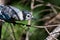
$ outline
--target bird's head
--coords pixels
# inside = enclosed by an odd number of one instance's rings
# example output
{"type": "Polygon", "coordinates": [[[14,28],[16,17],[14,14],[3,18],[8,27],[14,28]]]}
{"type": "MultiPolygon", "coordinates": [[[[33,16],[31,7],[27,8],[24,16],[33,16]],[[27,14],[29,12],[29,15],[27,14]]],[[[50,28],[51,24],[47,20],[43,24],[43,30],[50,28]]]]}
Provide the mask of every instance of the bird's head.
{"type": "Polygon", "coordinates": [[[31,12],[27,11],[22,11],[23,15],[23,20],[29,20],[33,17],[32,16],[31,12]]]}
{"type": "Polygon", "coordinates": [[[20,20],[29,20],[34,17],[32,16],[31,12],[24,10],[23,11],[18,14],[20,15],[18,15],[20,20]]]}

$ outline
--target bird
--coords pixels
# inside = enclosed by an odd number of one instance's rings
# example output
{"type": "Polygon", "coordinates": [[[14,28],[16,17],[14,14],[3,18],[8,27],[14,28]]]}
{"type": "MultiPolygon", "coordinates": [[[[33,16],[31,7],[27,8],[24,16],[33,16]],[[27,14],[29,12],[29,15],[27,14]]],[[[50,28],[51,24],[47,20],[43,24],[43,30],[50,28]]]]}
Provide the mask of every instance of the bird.
{"type": "Polygon", "coordinates": [[[5,21],[8,22],[15,24],[15,21],[19,21],[26,20],[30,20],[32,17],[31,12],[30,12],[26,10],[19,10],[18,8],[8,5],[9,6],[5,5],[0,5],[0,19],[5,21]]]}
{"type": "Polygon", "coordinates": [[[0,40],[1,38],[2,25],[4,23],[6,22],[11,23],[14,25],[17,24],[25,25],[21,23],[16,23],[16,21],[20,21],[29,20],[33,17],[30,11],[26,10],[21,10],[15,7],[8,5],[0,5],[0,22],[1,26],[0,24],[1,28],[0,26],[0,40]],[[1,25],[1,23],[2,19],[3,21],[3,22],[1,25]]]}

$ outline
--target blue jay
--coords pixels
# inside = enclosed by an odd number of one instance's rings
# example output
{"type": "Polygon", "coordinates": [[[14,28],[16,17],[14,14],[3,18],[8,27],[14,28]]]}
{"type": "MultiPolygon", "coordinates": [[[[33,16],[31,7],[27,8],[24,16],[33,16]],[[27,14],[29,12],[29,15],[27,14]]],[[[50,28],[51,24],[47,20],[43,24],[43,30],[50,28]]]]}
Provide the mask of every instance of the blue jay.
{"type": "Polygon", "coordinates": [[[32,17],[31,13],[28,11],[24,10],[22,11],[16,8],[17,7],[10,6],[0,5],[0,19],[5,21],[13,23],[14,22],[18,20],[18,21],[21,20],[30,20],[32,17]]]}
{"type": "MultiPolygon", "coordinates": [[[[16,22],[15,21],[20,21],[20,20],[30,20],[32,17],[31,13],[28,11],[23,10],[23,11],[20,10],[15,7],[12,6],[9,6],[9,5],[7,6],[6,5],[0,5],[0,19],[10,23],[9,22],[15,24],[16,22]]],[[[1,38],[1,31],[2,31],[2,23],[0,28],[0,38],[1,38]]],[[[0,22],[1,23],[1,22],[0,22]]],[[[24,25],[24,24],[23,25],[24,25]]]]}

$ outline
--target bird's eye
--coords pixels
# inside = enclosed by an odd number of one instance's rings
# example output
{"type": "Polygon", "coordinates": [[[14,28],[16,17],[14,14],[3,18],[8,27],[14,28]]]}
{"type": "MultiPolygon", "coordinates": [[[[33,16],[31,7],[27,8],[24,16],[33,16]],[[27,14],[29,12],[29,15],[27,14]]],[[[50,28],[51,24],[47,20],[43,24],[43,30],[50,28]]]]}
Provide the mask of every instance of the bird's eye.
{"type": "Polygon", "coordinates": [[[27,20],[31,19],[31,15],[29,14],[27,14],[26,19],[27,20]]]}
{"type": "Polygon", "coordinates": [[[26,17],[31,17],[29,15],[26,17]]]}

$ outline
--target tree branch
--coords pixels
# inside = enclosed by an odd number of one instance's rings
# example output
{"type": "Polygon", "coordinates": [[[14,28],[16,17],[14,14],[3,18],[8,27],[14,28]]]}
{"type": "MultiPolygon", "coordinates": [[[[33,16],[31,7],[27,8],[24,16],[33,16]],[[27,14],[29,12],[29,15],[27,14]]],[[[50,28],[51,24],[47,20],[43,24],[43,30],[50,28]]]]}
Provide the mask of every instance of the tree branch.
{"type": "Polygon", "coordinates": [[[49,34],[52,35],[47,37],[46,40],[53,40],[53,38],[51,36],[54,36],[53,37],[57,38],[60,34],[60,25],[59,25],[49,34]],[[56,33],[57,32],[59,33],[56,33]],[[54,33],[54,34],[53,35],[53,33],[54,33]]]}

